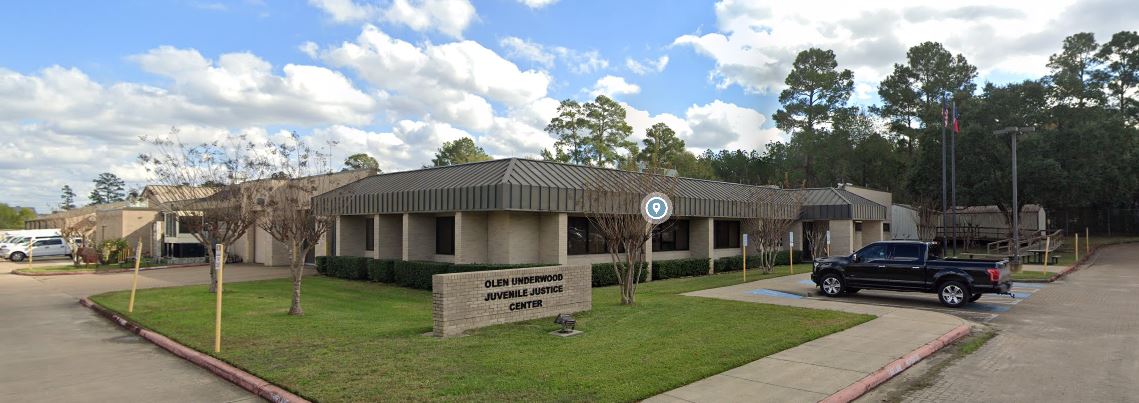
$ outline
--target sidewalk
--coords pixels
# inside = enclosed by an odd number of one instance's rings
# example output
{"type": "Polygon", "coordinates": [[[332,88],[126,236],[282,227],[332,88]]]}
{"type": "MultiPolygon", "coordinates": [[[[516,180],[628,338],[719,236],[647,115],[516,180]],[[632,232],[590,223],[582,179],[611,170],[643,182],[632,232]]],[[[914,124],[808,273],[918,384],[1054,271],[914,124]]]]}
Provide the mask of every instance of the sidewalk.
{"type": "MultiPolygon", "coordinates": [[[[809,342],[648,399],[647,402],[729,402],[733,401],[818,402],[872,375],[883,376],[878,371],[930,343],[937,344],[939,339],[963,325],[970,325],[968,321],[951,315],[921,310],[838,302],[842,299],[826,300],[798,298],[792,294],[767,293],[757,294],[756,290],[780,289],[809,277],[801,274],[694,292],[684,295],[850,312],[874,315],[878,318],[856,327],[809,342]]],[[[889,377],[902,370],[891,365],[889,377]]],[[[907,361],[918,361],[910,356],[907,361]]]]}

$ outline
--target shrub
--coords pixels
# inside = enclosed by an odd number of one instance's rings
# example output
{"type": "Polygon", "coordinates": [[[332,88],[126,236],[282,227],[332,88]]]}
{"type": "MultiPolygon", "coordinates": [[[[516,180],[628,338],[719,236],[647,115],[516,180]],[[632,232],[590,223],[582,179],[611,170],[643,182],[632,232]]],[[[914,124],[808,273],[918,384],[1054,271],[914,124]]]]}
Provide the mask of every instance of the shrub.
{"type": "MultiPolygon", "coordinates": [[[[742,256],[733,256],[720,258],[715,260],[715,272],[741,271],[743,267],[743,261],[742,256]]],[[[776,265],[787,265],[789,260],[788,252],[784,251],[777,252],[775,261],[776,265]]],[[[748,255],[748,265],[749,269],[759,269],[759,257],[748,255]]]]}
{"type": "MultiPolygon", "coordinates": [[[[368,264],[372,259],[366,257],[346,256],[326,256],[324,260],[324,270],[323,274],[332,277],[356,280],[364,280],[368,279],[368,264]]],[[[319,273],[321,265],[319,260],[317,264],[319,273]]]]}
{"type": "Polygon", "coordinates": [[[706,259],[700,258],[691,258],[687,259],[681,259],[657,261],[653,263],[653,269],[652,278],[655,280],[706,275],[708,272],[708,263],[706,259]]]}
{"type": "MultiPolygon", "coordinates": [[[[612,263],[596,263],[592,265],[592,287],[600,287],[616,285],[619,283],[612,263]]],[[[648,272],[642,272],[646,276],[640,281],[644,281],[647,277],[648,272]]],[[[655,264],[660,262],[654,262],[655,264]]]]}
{"type": "Polygon", "coordinates": [[[395,279],[393,269],[395,260],[391,260],[373,259],[367,263],[368,279],[372,282],[393,283],[395,279]]]}
{"type": "Polygon", "coordinates": [[[449,263],[418,261],[395,261],[393,267],[395,284],[405,287],[426,290],[432,290],[432,275],[448,273],[453,265],[449,263]]]}
{"type": "Polygon", "coordinates": [[[319,274],[324,275],[328,275],[328,268],[329,256],[317,256],[315,259],[315,269],[319,274]]]}

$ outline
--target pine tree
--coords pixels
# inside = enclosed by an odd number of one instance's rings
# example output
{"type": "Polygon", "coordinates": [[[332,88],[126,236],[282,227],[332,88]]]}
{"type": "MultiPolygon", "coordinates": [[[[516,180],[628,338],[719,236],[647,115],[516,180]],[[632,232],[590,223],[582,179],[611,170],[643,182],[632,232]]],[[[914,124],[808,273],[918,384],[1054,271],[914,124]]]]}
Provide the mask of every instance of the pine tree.
{"type": "Polygon", "coordinates": [[[72,188],[68,185],[64,185],[61,190],[61,203],[59,207],[62,210],[70,210],[76,207],[74,203],[76,196],[72,188]]]}
{"type": "Polygon", "coordinates": [[[93,182],[95,186],[89,196],[92,204],[102,204],[121,201],[125,200],[125,182],[121,179],[112,173],[106,172],[99,175],[93,182]]]}

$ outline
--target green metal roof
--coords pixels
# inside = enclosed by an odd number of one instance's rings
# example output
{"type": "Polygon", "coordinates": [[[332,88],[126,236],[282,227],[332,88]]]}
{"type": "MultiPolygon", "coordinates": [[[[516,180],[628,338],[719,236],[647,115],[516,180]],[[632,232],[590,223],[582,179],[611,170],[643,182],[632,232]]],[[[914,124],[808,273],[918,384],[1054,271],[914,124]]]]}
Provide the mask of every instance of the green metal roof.
{"type": "MultiPolygon", "coordinates": [[[[315,197],[313,201],[317,213],[327,215],[356,215],[416,212],[481,211],[503,210],[567,212],[583,212],[586,188],[617,192],[631,191],[629,184],[637,184],[643,173],[516,158],[474,163],[381,174],[362,179],[315,197]]],[[[677,216],[740,218],[750,216],[745,203],[759,197],[769,197],[775,202],[788,203],[793,201],[792,193],[776,188],[688,178],[675,178],[675,189],[670,193],[677,216]]],[[[885,218],[885,208],[879,205],[881,212],[881,219],[885,218]]]]}

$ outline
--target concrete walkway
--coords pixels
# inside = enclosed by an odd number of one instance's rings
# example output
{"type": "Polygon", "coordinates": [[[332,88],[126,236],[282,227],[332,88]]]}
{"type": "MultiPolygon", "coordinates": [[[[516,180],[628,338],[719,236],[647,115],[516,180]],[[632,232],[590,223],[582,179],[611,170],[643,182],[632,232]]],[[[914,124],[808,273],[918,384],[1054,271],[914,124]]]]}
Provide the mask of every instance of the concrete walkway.
{"type": "MultiPolygon", "coordinates": [[[[77,303],[77,297],[130,288],[130,274],[114,274],[31,277],[8,274],[17,265],[0,261],[0,345],[0,401],[150,402],[181,401],[213,402],[260,401],[256,396],[115,326],[77,303]]],[[[204,267],[146,271],[140,274],[140,288],[200,284],[209,281],[204,267]]],[[[227,267],[226,279],[234,281],[288,276],[288,268],[267,268],[254,265],[227,267]]]]}
{"type": "Polygon", "coordinates": [[[921,310],[838,302],[842,299],[826,300],[798,298],[794,295],[756,291],[775,289],[803,280],[802,274],[689,293],[684,295],[859,313],[875,315],[877,318],[859,326],[812,341],[645,400],[651,402],[817,402],[837,392],[960,326],[970,322],[951,315],[921,310]]]}

